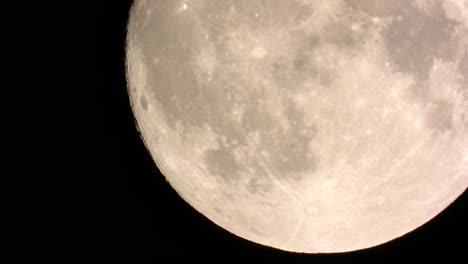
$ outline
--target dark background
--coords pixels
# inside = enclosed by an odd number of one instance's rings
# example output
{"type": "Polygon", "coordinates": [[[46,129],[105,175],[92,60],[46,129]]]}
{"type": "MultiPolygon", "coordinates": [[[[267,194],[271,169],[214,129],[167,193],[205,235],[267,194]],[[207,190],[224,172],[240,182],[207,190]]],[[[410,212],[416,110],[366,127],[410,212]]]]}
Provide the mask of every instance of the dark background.
{"type": "Polygon", "coordinates": [[[18,74],[16,88],[21,100],[5,100],[7,112],[4,129],[11,135],[4,137],[7,159],[3,160],[4,166],[1,216],[4,222],[0,239],[4,246],[0,250],[0,259],[32,260],[37,259],[96,259],[161,260],[166,258],[200,260],[222,262],[239,258],[248,261],[257,259],[287,262],[302,261],[309,263],[332,260],[405,259],[413,257],[432,259],[437,258],[467,260],[467,196],[466,192],[442,213],[420,228],[403,237],[373,248],[351,253],[310,255],[290,253],[252,243],[225,231],[194,210],[178,196],[161,175],[144,146],[136,130],[126,91],[124,45],[126,24],[131,1],[84,1],[79,5],[71,2],[52,18],[41,14],[36,27],[23,28],[19,35],[27,33],[29,42],[22,42],[21,47],[38,57],[20,65],[28,74],[18,74]]]}

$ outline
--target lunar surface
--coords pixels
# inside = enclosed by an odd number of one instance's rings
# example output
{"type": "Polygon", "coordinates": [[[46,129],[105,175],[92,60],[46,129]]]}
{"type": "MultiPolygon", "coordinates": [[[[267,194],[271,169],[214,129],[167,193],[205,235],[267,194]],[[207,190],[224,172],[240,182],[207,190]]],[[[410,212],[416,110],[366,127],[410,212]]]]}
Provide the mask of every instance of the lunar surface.
{"type": "Polygon", "coordinates": [[[257,243],[289,251],[314,253],[351,251],[375,246],[404,235],[433,218],[464,192],[468,185],[468,2],[463,0],[245,0],[137,0],[132,7],[127,34],[127,74],[129,95],[140,133],[155,162],[170,184],[184,200],[216,224],[236,235],[257,243]]]}

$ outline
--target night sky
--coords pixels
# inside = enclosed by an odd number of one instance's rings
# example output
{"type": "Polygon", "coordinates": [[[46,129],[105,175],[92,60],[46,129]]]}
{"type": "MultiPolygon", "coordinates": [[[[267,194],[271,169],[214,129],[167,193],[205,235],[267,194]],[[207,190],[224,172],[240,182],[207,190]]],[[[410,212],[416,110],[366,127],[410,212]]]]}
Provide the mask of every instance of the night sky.
{"type": "MultiPolygon", "coordinates": [[[[0,239],[6,246],[0,249],[0,259],[95,259],[164,260],[169,257],[175,260],[212,261],[220,262],[236,259],[247,261],[254,259],[266,261],[321,263],[331,260],[356,261],[374,259],[403,260],[414,257],[431,259],[444,258],[460,263],[467,259],[467,193],[463,195],[439,215],[421,227],[405,236],[373,248],[349,253],[312,255],[289,253],[250,242],[229,233],[197,212],[177,195],[158,170],[138,134],[126,91],[124,46],[126,25],[131,1],[114,1],[82,2],[83,7],[71,4],[65,10],[79,10],[76,15],[61,14],[59,19],[50,19],[50,24],[37,28],[53,29],[54,46],[46,45],[52,53],[39,49],[44,57],[35,66],[39,80],[23,76],[24,80],[41,91],[32,93],[30,106],[34,106],[28,114],[10,118],[16,129],[13,134],[23,140],[11,140],[4,174],[10,183],[4,185],[2,218],[6,219],[0,239]],[[70,22],[74,26],[68,27],[62,21],[70,22]],[[48,59],[49,54],[53,54],[53,61],[48,59]],[[27,125],[19,120],[28,120],[27,125]]],[[[42,34],[31,39],[38,43],[49,36],[33,30],[32,34],[42,34]]]]}

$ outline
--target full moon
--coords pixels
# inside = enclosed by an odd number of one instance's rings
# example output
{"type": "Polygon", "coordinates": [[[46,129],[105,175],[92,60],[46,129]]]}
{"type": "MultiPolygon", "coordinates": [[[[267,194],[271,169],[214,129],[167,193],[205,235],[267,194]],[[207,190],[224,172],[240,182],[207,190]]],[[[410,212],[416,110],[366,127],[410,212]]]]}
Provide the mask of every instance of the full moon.
{"type": "Polygon", "coordinates": [[[373,247],[401,236],[417,228],[436,216],[464,192],[468,185],[468,2],[463,0],[196,0],[135,0],[128,24],[126,59],[129,97],[141,136],[157,165],[170,184],[185,201],[216,224],[236,235],[254,242],[286,251],[314,253],[344,252],[373,247]]]}

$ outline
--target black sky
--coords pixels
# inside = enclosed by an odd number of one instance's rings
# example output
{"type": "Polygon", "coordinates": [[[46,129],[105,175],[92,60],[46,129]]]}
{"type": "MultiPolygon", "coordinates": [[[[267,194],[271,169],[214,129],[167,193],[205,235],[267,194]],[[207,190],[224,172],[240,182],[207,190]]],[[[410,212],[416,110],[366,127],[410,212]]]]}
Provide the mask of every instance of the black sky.
{"type": "MultiPolygon", "coordinates": [[[[467,260],[467,197],[466,193],[442,213],[419,229],[403,237],[374,248],[351,253],[310,255],[289,253],[252,243],[228,233],[194,210],[178,196],[161,175],[144,146],[136,130],[126,91],[124,56],[125,28],[131,1],[116,1],[84,2],[84,7],[71,18],[64,14],[59,17],[72,23],[62,39],[59,19],[51,22],[57,32],[60,49],[52,48],[59,64],[44,59],[36,67],[43,79],[27,82],[39,82],[38,89],[54,91],[32,93],[31,104],[42,110],[30,111],[24,116],[29,124],[19,124],[18,118],[11,118],[23,132],[15,133],[30,143],[14,143],[7,162],[14,170],[6,175],[11,179],[11,185],[5,184],[2,214],[7,223],[0,238],[6,245],[0,252],[0,259],[101,259],[156,260],[171,257],[175,259],[222,260],[242,259],[249,262],[252,258],[268,261],[321,263],[333,260],[354,261],[374,259],[387,259],[402,260],[414,257],[432,259],[439,258],[467,260]]],[[[33,38],[37,43],[44,35],[33,38]]],[[[76,7],[70,4],[70,11],[76,7]]]]}

